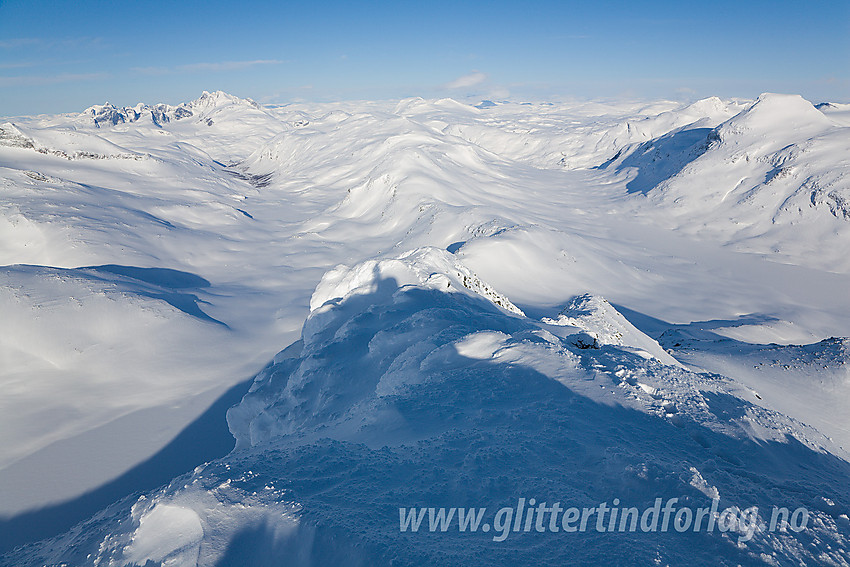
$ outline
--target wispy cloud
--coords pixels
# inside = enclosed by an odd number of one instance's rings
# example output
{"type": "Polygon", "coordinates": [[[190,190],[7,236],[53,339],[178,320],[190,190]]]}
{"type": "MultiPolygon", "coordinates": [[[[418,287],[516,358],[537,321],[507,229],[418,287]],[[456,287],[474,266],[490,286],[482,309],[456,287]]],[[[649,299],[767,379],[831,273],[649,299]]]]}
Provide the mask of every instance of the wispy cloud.
{"type": "Polygon", "coordinates": [[[41,49],[58,48],[64,49],[87,48],[100,48],[106,46],[103,38],[86,36],[82,37],[58,38],[40,38],[36,37],[18,38],[12,38],[0,40],[0,49],[11,50],[25,48],[37,48],[41,49]]]}
{"type": "Polygon", "coordinates": [[[32,67],[34,64],[31,62],[12,62],[8,63],[0,63],[0,69],[6,69],[25,68],[32,67]]]}
{"type": "Polygon", "coordinates": [[[221,62],[204,62],[180,65],[172,67],[161,67],[153,66],[132,68],[133,72],[149,75],[164,75],[185,72],[222,72],[240,70],[258,66],[273,65],[284,64],[283,60],[270,60],[225,61],[221,62]]]}
{"type": "Polygon", "coordinates": [[[270,94],[264,95],[258,98],[258,102],[265,104],[273,103],[292,102],[300,102],[304,100],[300,95],[313,91],[314,87],[311,83],[299,86],[290,88],[282,92],[281,91],[270,94]]]}
{"type": "Polygon", "coordinates": [[[35,86],[49,85],[62,83],[83,82],[103,79],[109,76],[105,73],[92,73],[80,74],[65,73],[56,75],[36,75],[14,76],[0,76],[0,87],[35,86]]]}
{"type": "Polygon", "coordinates": [[[17,48],[34,46],[43,44],[44,40],[37,38],[11,38],[9,39],[0,40],[0,49],[17,49],[17,48]]]}
{"type": "Polygon", "coordinates": [[[132,67],[130,70],[135,73],[147,75],[162,75],[171,74],[177,72],[176,68],[161,67],[151,66],[146,67],[132,67]]]}
{"type": "Polygon", "coordinates": [[[184,71],[212,71],[214,72],[238,70],[257,66],[268,65],[275,65],[282,64],[284,61],[276,60],[252,60],[248,61],[231,61],[208,63],[199,63],[179,66],[178,69],[184,71]]]}
{"type": "Polygon", "coordinates": [[[457,78],[443,85],[442,88],[447,89],[460,89],[473,87],[479,85],[484,82],[487,78],[486,74],[478,71],[474,71],[470,73],[457,78]]]}
{"type": "Polygon", "coordinates": [[[556,35],[550,36],[552,40],[584,40],[593,38],[593,35],[583,34],[558,34],[556,35]]]}

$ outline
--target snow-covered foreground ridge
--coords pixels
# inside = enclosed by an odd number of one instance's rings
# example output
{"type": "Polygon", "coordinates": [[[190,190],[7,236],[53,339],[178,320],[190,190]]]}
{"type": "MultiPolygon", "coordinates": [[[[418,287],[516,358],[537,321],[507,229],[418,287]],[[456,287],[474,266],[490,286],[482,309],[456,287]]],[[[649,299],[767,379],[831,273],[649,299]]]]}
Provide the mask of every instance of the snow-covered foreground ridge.
{"type": "Polygon", "coordinates": [[[266,107],[218,92],[175,106],[94,107],[79,115],[9,119],[0,125],[0,311],[7,330],[0,335],[1,509],[9,546],[65,532],[2,557],[7,565],[293,565],[578,564],[609,562],[690,564],[847,564],[850,429],[845,412],[850,391],[846,337],[850,335],[850,265],[848,261],[848,109],[784,95],[764,95],[752,103],[709,99],[692,104],[496,104],[473,107],[450,100],[266,107]],[[582,508],[605,502],[647,510],[659,498],[696,509],[717,500],[720,509],[759,510],[753,532],[725,531],[519,533],[500,543],[487,533],[400,531],[400,507],[503,507],[532,499],[582,508]],[[226,415],[237,449],[188,472],[169,455],[186,448],[176,435],[228,388],[256,374],[250,390],[226,415]],[[808,510],[806,530],[772,531],[766,528],[772,506],[808,510]],[[162,489],[127,479],[147,460],[176,479],[162,489]],[[103,486],[116,498],[142,490],[71,528],[108,502],[103,486]],[[53,522],[47,529],[27,531],[33,518],[53,522]]]}
{"type": "Polygon", "coordinates": [[[31,562],[107,565],[267,565],[364,565],[505,564],[592,564],[626,555],[633,563],[716,564],[819,562],[845,565],[850,531],[846,518],[847,455],[815,430],[755,404],[755,393],[731,379],[664,364],[630,344],[586,344],[592,329],[530,320],[444,251],[431,248],[331,272],[319,285],[301,337],[259,374],[242,402],[227,413],[237,444],[235,451],[140,499],[122,502],[50,543],[20,553],[31,562]],[[718,497],[721,508],[762,509],[750,540],[742,528],[712,532],[583,531],[515,534],[510,546],[497,545],[487,533],[400,531],[399,507],[505,506],[523,497],[586,508],[617,499],[628,506],[650,509],[659,495],[697,509],[718,497]],[[768,531],[772,506],[809,510],[806,531],[768,531]]]}

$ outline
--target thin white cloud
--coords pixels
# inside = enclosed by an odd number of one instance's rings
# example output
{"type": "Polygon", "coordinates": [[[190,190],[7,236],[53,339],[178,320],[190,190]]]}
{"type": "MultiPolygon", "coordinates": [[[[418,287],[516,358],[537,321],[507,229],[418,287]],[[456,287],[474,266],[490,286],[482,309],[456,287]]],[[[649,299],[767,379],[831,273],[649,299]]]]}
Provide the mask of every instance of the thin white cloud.
{"type": "Polygon", "coordinates": [[[443,88],[448,89],[460,89],[473,87],[479,85],[484,82],[487,78],[486,74],[478,71],[474,71],[470,73],[457,78],[450,82],[443,85],[443,88]]]}
{"type": "Polygon", "coordinates": [[[147,67],[136,67],[130,68],[133,72],[146,75],[164,75],[174,73],[176,72],[176,69],[165,67],[161,67],[149,66],[147,67]]]}
{"type": "Polygon", "coordinates": [[[177,69],[181,71],[214,71],[212,72],[239,70],[252,67],[266,65],[276,65],[284,63],[280,60],[252,60],[248,61],[235,61],[213,62],[208,62],[191,64],[178,66],[177,69]]]}
{"type": "Polygon", "coordinates": [[[43,75],[11,76],[0,77],[0,87],[33,86],[51,85],[61,83],[82,82],[103,79],[109,76],[105,73],[98,73],[78,74],[64,73],[62,74],[47,76],[43,75]]]}
{"type": "Polygon", "coordinates": [[[29,68],[35,65],[31,62],[16,62],[12,63],[0,63],[0,69],[29,68]]]}
{"type": "Polygon", "coordinates": [[[258,66],[284,64],[283,60],[250,60],[246,61],[203,62],[190,64],[186,64],[173,67],[161,67],[157,66],[135,67],[131,69],[134,72],[146,75],[164,75],[188,72],[224,72],[245,69],[258,66]]]}
{"type": "Polygon", "coordinates": [[[0,49],[14,49],[32,46],[44,44],[44,40],[37,38],[9,38],[11,39],[0,40],[0,49]]]}
{"type": "Polygon", "coordinates": [[[490,99],[495,100],[506,99],[510,96],[511,92],[508,88],[501,86],[496,86],[487,91],[486,96],[490,99]]]}
{"type": "Polygon", "coordinates": [[[55,38],[42,38],[34,37],[12,38],[0,40],[0,49],[9,49],[11,50],[25,48],[50,49],[60,49],[64,50],[82,48],[101,48],[106,46],[103,38],[97,37],[85,36],[81,37],[55,38]]]}

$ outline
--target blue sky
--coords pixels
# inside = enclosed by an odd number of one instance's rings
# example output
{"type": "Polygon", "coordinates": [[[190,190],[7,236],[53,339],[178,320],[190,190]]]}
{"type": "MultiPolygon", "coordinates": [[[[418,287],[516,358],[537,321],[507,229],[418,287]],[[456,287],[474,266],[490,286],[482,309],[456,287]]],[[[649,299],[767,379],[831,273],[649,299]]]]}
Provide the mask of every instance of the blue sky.
{"type": "Polygon", "coordinates": [[[598,1],[386,2],[324,2],[122,1],[0,0],[0,115],[76,112],[96,103],[179,102],[195,98],[204,90],[222,90],[270,104],[302,100],[385,99],[412,96],[484,99],[633,98],[693,99],[713,95],[752,98],[765,91],[798,93],[815,102],[828,100],[850,103],[850,0],[631,1],[598,1]]]}

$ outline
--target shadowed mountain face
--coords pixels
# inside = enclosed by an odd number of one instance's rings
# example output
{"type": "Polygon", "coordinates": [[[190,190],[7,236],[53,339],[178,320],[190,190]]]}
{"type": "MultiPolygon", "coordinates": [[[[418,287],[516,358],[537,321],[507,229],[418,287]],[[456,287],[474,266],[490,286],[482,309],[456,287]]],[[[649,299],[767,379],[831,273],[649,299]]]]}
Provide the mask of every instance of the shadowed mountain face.
{"type": "MultiPolygon", "coordinates": [[[[55,535],[67,530],[100,509],[130,494],[151,489],[205,460],[224,454],[232,448],[232,439],[224,426],[223,413],[232,403],[237,402],[246,385],[239,385],[216,403],[166,447],[146,461],[100,487],[69,501],[0,520],[0,551],[5,552],[20,544],[55,535]]],[[[162,301],[186,314],[203,321],[224,325],[204,313],[197,305],[202,300],[188,291],[209,288],[210,282],[194,274],[173,269],[110,265],[66,269],[37,266],[19,266],[1,267],[0,271],[44,279],[54,277],[70,278],[104,287],[113,286],[112,293],[125,294],[162,301]]],[[[50,447],[10,466],[2,473],[8,478],[38,474],[35,469],[49,468],[59,462],[66,461],[72,447],[50,447]]],[[[100,430],[93,432],[85,443],[97,445],[96,437],[108,438],[116,425],[110,424],[100,430]]],[[[143,423],[146,413],[142,411],[137,415],[125,417],[125,421],[143,423]]],[[[90,452],[85,446],[76,449],[81,455],[90,452]]],[[[156,412],[150,412],[150,419],[155,419],[156,412]]]]}
{"type": "Polygon", "coordinates": [[[92,274],[106,281],[113,281],[118,282],[133,292],[145,297],[161,300],[191,316],[227,327],[226,324],[209,316],[199,307],[198,303],[204,303],[196,295],[186,292],[192,289],[198,290],[210,287],[210,282],[202,277],[190,273],[172,269],[160,268],[143,268],[130,266],[110,265],[77,268],[79,272],[92,274]]]}
{"type": "Polygon", "coordinates": [[[188,292],[192,290],[199,291],[210,287],[210,281],[191,273],[167,268],[146,268],[116,265],[104,265],[68,269],[43,266],[16,266],[0,267],[20,274],[28,273],[41,278],[53,276],[63,276],[93,282],[99,285],[114,286],[114,291],[162,301],[186,314],[201,320],[218,324],[226,327],[226,324],[207,315],[198,304],[203,302],[197,295],[188,292]]]}
{"type": "MultiPolygon", "coordinates": [[[[234,442],[223,417],[228,408],[239,401],[250,384],[244,383],[233,387],[210,406],[204,413],[181,432],[167,445],[150,458],[99,487],[69,501],[16,515],[0,521],[0,553],[4,553],[26,543],[55,536],[67,531],[107,506],[141,492],[151,490],[192,469],[199,463],[225,455],[233,448],[234,442]]],[[[80,455],[92,453],[91,445],[103,447],[117,428],[116,424],[110,424],[91,433],[76,447],[50,447],[10,467],[6,474],[34,474],[33,470],[53,466],[63,458],[55,452],[76,450],[80,455]]],[[[158,418],[157,411],[141,411],[121,419],[134,426],[158,418]]]]}
{"type": "Polygon", "coordinates": [[[709,128],[679,129],[629,150],[624,158],[619,154],[598,167],[602,169],[611,167],[617,171],[627,171],[633,168],[637,173],[626,185],[628,192],[645,194],[682,171],[688,164],[698,158],[707,151],[713,138],[713,130],[709,128]]]}
{"type": "Polygon", "coordinates": [[[209,281],[197,275],[177,270],[164,268],[143,268],[131,266],[111,265],[81,267],[80,270],[87,270],[104,274],[114,274],[124,276],[128,278],[160,287],[174,290],[192,288],[206,288],[211,286],[209,281]]]}

